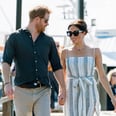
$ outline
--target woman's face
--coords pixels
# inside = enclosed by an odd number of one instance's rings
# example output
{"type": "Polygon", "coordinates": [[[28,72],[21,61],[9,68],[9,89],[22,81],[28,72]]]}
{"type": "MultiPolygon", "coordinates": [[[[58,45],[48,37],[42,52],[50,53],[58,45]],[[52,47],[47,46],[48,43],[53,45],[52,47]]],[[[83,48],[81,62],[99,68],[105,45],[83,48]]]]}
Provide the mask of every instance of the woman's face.
{"type": "Polygon", "coordinates": [[[75,26],[71,26],[67,32],[67,34],[70,38],[73,43],[74,44],[78,44],[82,42],[83,42],[83,37],[84,39],[85,32],[83,32],[80,30],[78,30],[80,29],[75,26]]]}
{"type": "Polygon", "coordinates": [[[116,73],[114,73],[110,76],[112,76],[111,80],[111,84],[114,85],[116,85],[116,73]]]}

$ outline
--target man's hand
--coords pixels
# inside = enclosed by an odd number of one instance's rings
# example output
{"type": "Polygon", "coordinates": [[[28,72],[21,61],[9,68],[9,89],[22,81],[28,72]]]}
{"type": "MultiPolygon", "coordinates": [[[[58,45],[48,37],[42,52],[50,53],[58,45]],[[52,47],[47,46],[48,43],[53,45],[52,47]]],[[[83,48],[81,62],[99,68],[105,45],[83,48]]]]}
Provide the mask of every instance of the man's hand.
{"type": "Polygon", "coordinates": [[[13,99],[14,97],[14,96],[13,92],[14,94],[12,86],[9,82],[8,84],[5,84],[4,86],[4,90],[6,97],[7,95],[9,99],[13,99]]]}
{"type": "Polygon", "coordinates": [[[66,90],[62,90],[64,91],[59,91],[59,94],[58,99],[59,105],[64,105],[65,104],[66,96],[66,90]]]}

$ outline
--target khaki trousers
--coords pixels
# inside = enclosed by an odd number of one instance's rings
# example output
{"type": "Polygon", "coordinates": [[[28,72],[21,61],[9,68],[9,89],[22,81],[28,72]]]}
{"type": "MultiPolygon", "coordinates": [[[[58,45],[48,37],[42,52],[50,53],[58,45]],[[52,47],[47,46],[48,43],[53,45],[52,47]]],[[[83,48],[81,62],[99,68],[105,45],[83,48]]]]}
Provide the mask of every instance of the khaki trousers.
{"type": "Polygon", "coordinates": [[[14,91],[14,105],[16,116],[33,116],[32,113],[33,112],[34,112],[34,116],[50,116],[50,98],[51,92],[50,88],[43,87],[31,89],[22,88],[15,86],[14,91]]]}

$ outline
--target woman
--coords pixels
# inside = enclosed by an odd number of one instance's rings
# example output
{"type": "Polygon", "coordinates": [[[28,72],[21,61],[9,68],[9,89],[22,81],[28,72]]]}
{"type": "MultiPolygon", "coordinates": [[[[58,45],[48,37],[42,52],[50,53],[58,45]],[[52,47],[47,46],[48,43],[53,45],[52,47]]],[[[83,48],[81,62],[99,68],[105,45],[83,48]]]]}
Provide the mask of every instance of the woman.
{"type": "MultiPolygon", "coordinates": [[[[109,82],[114,95],[115,95],[115,99],[116,97],[116,68],[111,69],[108,73],[107,76],[109,82]]],[[[109,96],[107,96],[107,110],[114,110],[114,108],[111,102],[111,100],[109,96]]]]}
{"type": "Polygon", "coordinates": [[[62,63],[64,70],[65,77],[67,88],[67,97],[65,107],[64,113],[65,111],[65,116],[93,116],[95,111],[97,115],[98,116],[99,116],[99,111],[100,107],[99,102],[99,96],[96,83],[94,76],[94,68],[95,66],[99,74],[100,81],[104,88],[111,98],[115,108],[116,110],[116,102],[114,98],[113,94],[111,90],[104,71],[102,64],[102,60],[101,53],[99,48],[92,48],[85,44],[84,39],[84,38],[88,32],[86,23],[82,20],[81,21],[80,19],[75,21],[68,26],[67,36],[69,36],[73,44],[73,46],[72,47],[63,49],[61,56],[62,63]]]}

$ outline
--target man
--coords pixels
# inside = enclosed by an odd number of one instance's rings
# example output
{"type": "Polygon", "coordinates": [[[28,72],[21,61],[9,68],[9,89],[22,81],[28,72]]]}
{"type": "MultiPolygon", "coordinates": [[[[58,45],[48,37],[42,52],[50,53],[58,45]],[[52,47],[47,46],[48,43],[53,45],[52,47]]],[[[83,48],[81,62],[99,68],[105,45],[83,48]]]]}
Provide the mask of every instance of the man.
{"type": "Polygon", "coordinates": [[[46,6],[38,6],[34,8],[29,12],[29,18],[30,18],[28,26],[24,29],[20,29],[15,32],[11,34],[6,42],[3,57],[3,61],[2,66],[4,81],[4,90],[6,95],[10,98],[14,100],[14,104],[15,108],[16,116],[32,116],[32,111],[34,114],[34,116],[50,116],[50,83],[48,75],[48,62],[52,63],[51,64],[57,80],[59,84],[59,104],[64,106],[66,94],[65,82],[64,81],[62,67],[60,61],[60,60],[56,47],[55,43],[52,37],[50,37],[44,33],[45,29],[45,28],[48,24],[49,16],[51,12],[50,11],[46,6]],[[16,75],[14,81],[15,86],[14,91],[10,82],[10,67],[12,63],[13,60],[15,64],[16,75]]]}

